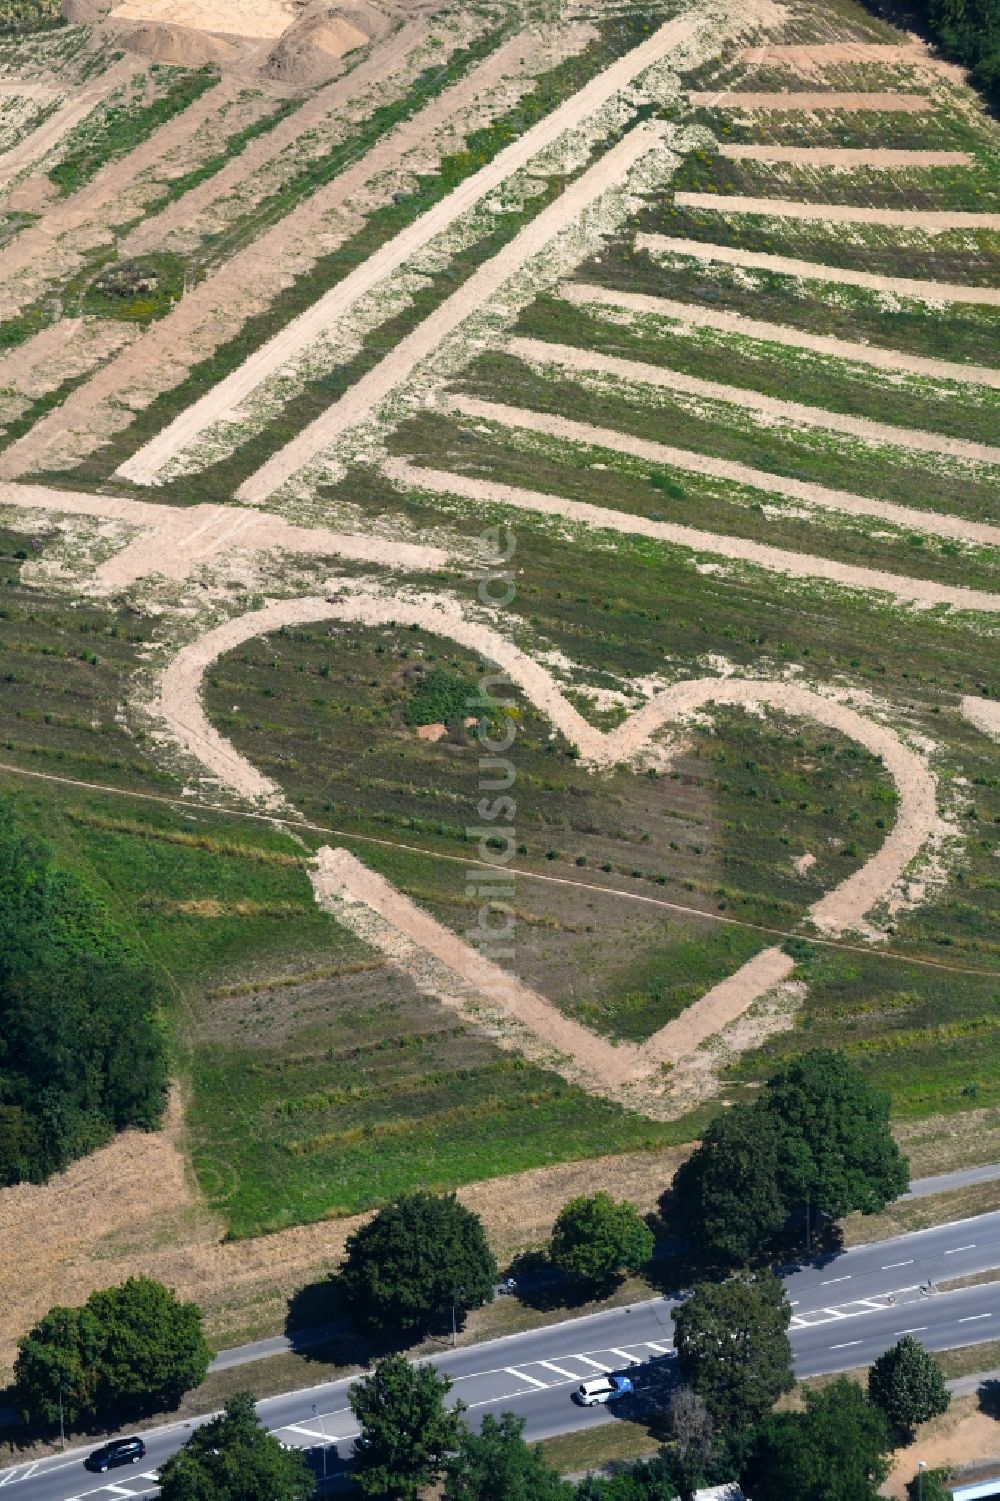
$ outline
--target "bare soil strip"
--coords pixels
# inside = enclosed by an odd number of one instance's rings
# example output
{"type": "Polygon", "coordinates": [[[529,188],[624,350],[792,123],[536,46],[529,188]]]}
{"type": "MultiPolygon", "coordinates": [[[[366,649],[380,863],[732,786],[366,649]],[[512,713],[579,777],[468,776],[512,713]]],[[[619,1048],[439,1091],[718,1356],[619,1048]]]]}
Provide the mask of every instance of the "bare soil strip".
{"type": "Polygon", "coordinates": [[[263,135],[249,142],[242,152],[209,179],[137,226],[121,244],[121,255],[135,255],[170,244],[171,231],[189,229],[217,201],[225,198],[240,203],[247,184],[301,137],[314,132],[324,140],[333,140],[337,134],[336,116],[355,99],[372,91],[388,89],[389,79],[401,68],[408,54],[416,50],[427,35],[428,28],[425,20],[413,20],[375,45],[361,64],[319,89],[298,110],[263,135]]]}
{"type": "Polygon", "coordinates": [[[741,463],[671,446],[550,414],[456,394],[448,399],[449,408],[467,416],[478,417],[575,443],[621,452],[691,473],[709,476],[828,510],[876,518],[910,530],[961,541],[971,541],[993,546],[1000,546],[1000,526],[865,498],[804,481],[756,469],[741,463]]]}
{"type": "Polygon", "coordinates": [[[518,169],[526,165],[537,153],[592,114],[643,71],[661,61],[695,32],[695,21],[686,15],[664,24],[652,37],[619,59],[420,217],[290,324],[120,467],[119,474],[140,484],[152,484],[166,463],[224,414],[233,410],[264,380],[310,344],[366,294],[518,169]]]}
{"type": "Polygon", "coordinates": [[[883,62],[891,65],[895,63],[910,65],[928,58],[924,48],[918,43],[885,43],[834,42],[830,43],[764,44],[742,49],[737,56],[739,61],[757,65],[764,63],[779,63],[825,65],[862,62],[883,62]]]}
{"type": "Polygon", "coordinates": [[[863,111],[911,113],[926,112],[932,108],[932,101],[925,96],[905,93],[857,93],[833,91],[821,92],[790,91],[781,93],[749,92],[690,92],[687,97],[691,109],[740,109],[750,111],[790,112],[863,111]]]}
{"type": "Polygon", "coordinates": [[[644,536],[700,554],[728,558],[792,577],[823,579],[851,589],[884,593],[902,603],[928,607],[939,605],[988,613],[1000,612],[1000,594],[951,586],[862,567],[672,523],[662,522],[596,505],[449,472],[420,468],[397,459],[383,464],[384,473],[395,482],[438,494],[458,497],[489,505],[501,505],[539,514],[562,517],[578,524],[625,534],[644,536]]]}
{"type": "Polygon", "coordinates": [[[676,192],[674,200],[678,206],[699,210],[731,214],[748,214],[808,221],[865,223],[900,228],[914,228],[932,234],[953,230],[1000,229],[1000,212],[934,211],[874,208],[841,204],[818,203],[734,195],[721,195],[692,192],[676,192]]]}
{"type": "Polygon", "coordinates": [[[437,349],[443,339],[494,296],[503,285],[622,178],[643,157],[662,143],[657,127],[642,125],[631,132],[522,229],[512,242],[479,268],[466,282],[321,415],[244,482],[237,493],[242,500],[258,504],[349,429],[365,419],[390,394],[404,384],[417,366],[437,349]]]}
{"type": "MultiPolygon", "coordinates": [[[[560,290],[569,301],[625,308],[666,318],[690,327],[705,327],[783,346],[810,350],[823,355],[889,371],[899,371],[957,383],[987,386],[1000,390],[1000,370],[984,366],[951,362],[841,339],[835,336],[812,334],[792,327],[749,318],[741,314],[720,311],[685,302],[570,282],[560,290]]],[[[636,241],[655,241],[659,237],[642,235],[636,241]]],[[[658,249],[659,245],[643,243],[640,248],[658,249]]]]}
{"type": "Polygon", "coordinates": [[[817,167],[837,167],[871,169],[895,169],[970,166],[974,160],[971,153],[959,150],[879,149],[782,146],[771,144],[741,144],[720,143],[717,149],[721,156],[729,159],[794,164],[817,167]]]}
{"type": "Polygon", "coordinates": [[[65,135],[81,121],[108,95],[131,78],[136,66],[134,57],[125,57],[79,91],[24,139],[0,156],[0,187],[5,186],[17,175],[47,154],[65,135]]]}
{"type": "Polygon", "coordinates": [[[985,733],[1000,740],[1000,701],[967,695],[961,701],[961,712],[967,720],[985,733]]]}
{"type": "MultiPolygon", "coordinates": [[[[39,469],[65,468],[79,461],[132,421],[133,413],[181,382],[192,367],[209,358],[251,318],[265,310],[282,291],[363,226],[367,215],[390,201],[395,188],[411,185],[415,162],[426,166],[440,160],[441,152],[460,147],[469,128],[493,118],[488,102],[502,80],[518,76],[526,89],[533,74],[517,66],[519,49],[528,45],[519,33],[409,118],[383,136],[369,151],[186,294],[167,315],[150,326],[117,358],[103,367],[0,456],[0,475],[10,478],[39,469]]],[[[570,34],[585,45],[578,28],[570,34]]]]}
{"type": "MultiPolygon", "coordinates": [[[[573,346],[558,345],[530,338],[516,337],[509,340],[508,349],[513,354],[534,364],[546,364],[564,369],[607,374],[624,380],[729,403],[779,421],[810,426],[857,437],[867,442],[920,452],[946,454],[976,463],[1000,464],[1000,447],[897,426],[764,395],[750,389],[698,378],[671,369],[629,359],[608,356],[573,346]]],[[[994,540],[1000,544],[1000,528],[994,528],[994,540]]]]}
{"type": "Polygon", "coordinates": [[[383,540],[360,533],[346,534],[296,526],[278,517],[232,506],[200,505],[189,507],[171,507],[127,499],[0,482],[0,505],[121,521],[142,529],[140,535],[94,571],[96,581],[120,588],[154,575],[176,580],[184,579],[209,559],[229,556],[233,551],[334,556],[421,572],[446,566],[449,554],[436,547],[383,540]]]}
{"type": "MultiPolygon", "coordinates": [[[[605,734],[585,721],[546,669],[489,626],[466,617],[457,602],[441,596],[392,594],[352,581],[339,597],[287,599],[225,622],[181,650],[162,674],[154,710],[184,749],[237,793],[275,805],[282,795],[209,723],[200,699],[202,676],[218,657],[251,638],[288,626],[334,619],[376,626],[413,624],[469,647],[497,665],[596,769],[638,759],[661,729],[719,702],[758,709],[764,703],[782,712],[810,717],[854,739],[880,758],[896,782],[899,798],[896,822],[878,851],[860,868],[811,907],[809,916],[819,929],[830,934],[857,927],[875,904],[886,899],[937,825],[936,783],[927,765],[894,731],[857,712],[846,703],[786,681],[706,678],[678,683],[656,695],[614,730],[605,734]]],[[[608,1043],[563,1016],[552,1004],[493,964],[345,851],[322,850],[316,889],[321,902],[342,894],[364,903],[406,938],[444,964],[466,984],[558,1052],[554,1066],[565,1072],[567,1059],[573,1077],[605,1094],[652,1079],[661,1063],[674,1060],[729,1023],[774,984],[788,976],[792,962],[779,950],[767,949],[687,1009],[679,1029],[672,1022],[641,1046],[608,1043]]]]}

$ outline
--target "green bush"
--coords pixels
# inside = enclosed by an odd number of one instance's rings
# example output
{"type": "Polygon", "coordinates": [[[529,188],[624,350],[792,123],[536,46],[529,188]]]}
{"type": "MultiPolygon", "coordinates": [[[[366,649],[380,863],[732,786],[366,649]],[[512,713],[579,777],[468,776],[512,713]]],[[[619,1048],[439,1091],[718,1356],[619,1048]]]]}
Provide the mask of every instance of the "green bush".
{"type": "Polygon", "coordinates": [[[202,1384],[212,1355],[203,1334],[201,1310],[195,1304],[182,1302],[164,1285],[144,1277],[134,1277],[119,1286],[94,1292],[82,1307],[54,1307],[20,1341],[15,1367],[15,1391],[25,1421],[36,1426],[51,1426],[62,1417],[71,1424],[136,1415],[175,1405],[185,1391],[202,1384]]]}

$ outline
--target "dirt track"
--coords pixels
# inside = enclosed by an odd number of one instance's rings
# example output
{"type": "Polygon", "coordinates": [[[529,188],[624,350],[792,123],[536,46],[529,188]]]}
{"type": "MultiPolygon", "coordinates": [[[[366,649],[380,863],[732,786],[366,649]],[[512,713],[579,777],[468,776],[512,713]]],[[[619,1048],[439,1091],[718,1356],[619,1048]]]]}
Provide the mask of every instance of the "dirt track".
{"type": "MultiPolygon", "coordinates": [[[[756,320],[737,313],[721,311],[695,304],[641,294],[633,294],[579,284],[566,284],[561,293],[571,301],[626,308],[670,319],[692,327],[706,327],[787,347],[806,349],[835,358],[890,371],[899,371],[946,381],[1000,388],[1000,370],[990,367],[946,361],[824,335],[812,334],[790,326],[756,320]]],[[[657,236],[638,236],[643,242],[654,241],[657,236]]],[[[655,243],[647,247],[656,251],[655,243]]]]}
{"type": "Polygon", "coordinates": [[[633,514],[450,472],[419,468],[397,459],[383,465],[384,472],[394,481],[436,494],[464,497],[482,504],[497,504],[549,516],[559,516],[578,524],[628,535],[644,536],[703,555],[728,558],[792,577],[808,579],[822,579],[847,588],[884,593],[904,604],[947,607],[990,613],[1000,612],[1000,595],[862,567],[672,523],[657,521],[633,514]]]}
{"type": "Polygon", "coordinates": [[[779,93],[754,92],[688,93],[688,104],[693,109],[740,109],[751,111],[791,112],[862,111],[909,113],[925,112],[931,109],[931,101],[925,96],[906,93],[862,93],[831,91],[814,93],[794,91],[779,93]]]}
{"type": "Polygon", "coordinates": [[[717,148],[720,156],[730,159],[793,164],[816,167],[840,167],[870,169],[904,169],[971,165],[974,159],[969,152],[957,150],[881,149],[782,146],[770,144],[734,144],[722,142],[717,148]]]}
{"type": "Polygon", "coordinates": [[[835,223],[853,222],[900,228],[918,229],[930,235],[954,230],[1000,229],[1000,213],[986,212],[892,209],[742,196],[678,191],[673,198],[678,206],[710,212],[759,215],[777,218],[835,223]]]}
{"type": "MultiPolygon", "coordinates": [[[[457,603],[445,597],[385,592],[370,585],[351,583],[337,597],[283,600],[223,623],[181,650],[162,674],[154,710],[177,742],[213,775],[244,796],[276,806],[282,794],[209,723],[200,701],[201,679],[214,661],[243,642],[286,626],[330,620],[419,627],[465,645],[500,667],[595,769],[636,761],[660,730],[713,703],[771,707],[785,713],[812,718],[857,741],[880,759],[895,781],[899,797],[896,820],[881,846],[861,868],[813,905],[809,916],[823,932],[834,934],[858,927],[875,904],[885,900],[937,826],[936,785],[926,762],[891,730],[841,702],[792,682],[709,678],[683,681],[659,693],[612,731],[603,733],[585,720],[547,670],[491,627],[465,617],[457,603]]],[[[774,984],[787,977],[792,964],[780,950],[765,950],[685,1010],[680,1028],[671,1023],[641,1046],[608,1043],[566,1018],[549,1001],[512,979],[347,853],[328,849],[321,854],[316,889],[321,901],[343,892],[387,920],[403,937],[436,958],[481,996],[485,996],[560,1055],[553,1065],[600,1093],[613,1093],[633,1084],[651,1088],[658,1066],[689,1051],[731,1021],[774,984]]]]}
{"type": "Polygon", "coordinates": [[[874,500],[761,470],[737,462],[713,457],[693,450],[679,449],[610,429],[601,428],[548,413],[457,395],[450,397],[447,404],[454,411],[576,443],[626,453],[687,472],[704,475],[829,510],[880,519],[900,527],[960,541],[972,541],[993,546],[1000,545],[1000,526],[874,500]]]}
{"type": "Polygon", "coordinates": [[[961,711],[967,720],[985,733],[1000,740],[1000,701],[967,695],[961,700],[961,711]]]}
{"type": "Polygon", "coordinates": [[[284,329],[120,467],[119,474],[138,483],[151,484],[166,463],[220,417],[236,408],[259,384],[314,341],[360,299],[491,191],[567,130],[572,129],[645,70],[657,63],[694,34],[694,22],[685,15],[662,26],[653,36],[610,66],[402,231],[284,329]]]}
{"type": "MultiPolygon", "coordinates": [[[[646,384],[732,404],[774,420],[848,434],[869,442],[919,452],[946,454],[977,463],[1000,464],[1000,447],[887,424],[810,405],[780,400],[749,389],[693,377],[675,370],[630,359],[608,356],[573,346],[551,344],[536,339],[516,337],[509,341],[508,348],[514,355],[536,364],[548,363],[562,369],[608,374],[637,384],[646,384]]],[[[995,541],[1000,544],[1000,528],[995,528],[995,541]]]]}
{"type": "MultiPolygon", "coordinates": [[[[189,292],[171,312],[140,334],[132,345],[68,396],[58,409],[41,418],[26,435],[0,455],[0,474],[10,478],[41,468],[65,468],[88,454],[131,421],[133,412],[181,382],[191,367],[210,356],[323,255],[335,250],[362,225],[366,214],[390,201],[395,186],[406,186],[416,161],[424,168],[444,151],[460,147],[467,130],[492,117],[488,104],[491,92],[513,71],[521,73],[521,91],[529,86],[531,62],[519,70],[513,65],[524,41],[519,35],[489,56],[406,121],[390,131],[361,157],[189,292]]],[[[583,43],[587,34],[575,27],[569,38],[583,43]]]]}
{"type": "Polygon", "coordinates": [[[662,142],[654,126],[639,126],[574,182],[551,205],[537,214],[503,250],[480,267],[466,282],[321,415],[244,482],[237,493],[245,501],[259,503],[350,428],[365,419],[390,393],[404,385],[417,366],[437,349],[443,340],[496,294],[501,286],[569,226],[589,210],[606,190],[616,187],[633,166],[662,142]]]}

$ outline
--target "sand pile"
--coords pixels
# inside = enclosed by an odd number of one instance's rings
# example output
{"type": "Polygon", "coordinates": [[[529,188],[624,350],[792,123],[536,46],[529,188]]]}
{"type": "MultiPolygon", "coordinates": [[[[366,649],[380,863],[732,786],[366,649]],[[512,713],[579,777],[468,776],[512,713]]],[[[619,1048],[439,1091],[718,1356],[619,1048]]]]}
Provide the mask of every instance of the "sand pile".
{"type": "Polygon", "coordinates": [[[308,85],[324,82],[340,69],[340,58],[388,31],[388,19],[366,0],[348,0],[343,4],[330,4],[328,0],[112,0],[110,7],[102,0],[65,0],[66,7],[83,5],[92,13],[78,19],[98,20],[103,13],[102,40],[166,63],[190,66],[212,64],[231,69],[256,72],[283,82],[308,85]]]}

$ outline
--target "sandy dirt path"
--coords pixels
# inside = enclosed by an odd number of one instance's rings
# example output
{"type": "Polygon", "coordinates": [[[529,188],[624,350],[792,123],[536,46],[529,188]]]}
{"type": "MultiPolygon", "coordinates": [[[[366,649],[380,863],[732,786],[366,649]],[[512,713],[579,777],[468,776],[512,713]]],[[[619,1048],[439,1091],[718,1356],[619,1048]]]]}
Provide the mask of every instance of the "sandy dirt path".
{"type": "MultiPolygon", "coordinates": [[[[457,602],[444,597],[385,591],[353,581],[337,597],[286,599],[223,623],[182,649],[162,673],[153,712],[184,750],[238,794],[276,806],[282,793],[212,727],[201,702],[204,672],[224,653],[257,636],[288,626],[334,619],[375,626],[416,626],[469,647],[501,669],[595,769],[637,761],[663,727],[676,724],[713,703],[761,708],[812,718],[856,741],[882,760],[900,794],[896,819],[882,845],[865,864],[809,908],[811,921],[824,933],[837,934],[861,926],[866,913],[888,896],[937,826],[936,783],[925,761],[892,730],[838,700],[791,682],[711,677],[680,682],[657,694],[612,731],[605,733],[587,723],[546,668],[489,626],[466,617],[457,602]]],[[[691,1051],[789,974],[793,963],[779,949],[765,949],[690,1007],[641,1046],[609,1043],[562,1015],[557,1007],[488,960],[351,855],[328,848],[321,852],[314,884],[320,901],[340,896],[363,903],[410,942],[417,945],[559,1055],[553,1065],[585,1086],[615,1096],[625,1087],[646,1082],[654,1089],[658,1067],[691,1051]]]]}
{"type": "Polygon", "coordinates": [[[946,585],[836,561],[677,524],[657,521],[625,512],[450,472],[419,468],[397,459],[383,464],[383,470],[394,482],[436,494],[465,498],[485,505],[500,505],[549,516],[559,516],[577,524],[627,535],[644,536],[700,554],[730,559],[791,577],[821,579],[849,588],[886,594],[901,603],[929,607],[937,605],[988,613],[1000,612],[1000,594],[946,585]]]}
{"type": "Polygon", "coordinates": [[[61,108],[53,113],[26,137],[0,156],[0,190],[27,168],[41,160],[72,129],[84,119],[109,94],[119,87],[126,84],[136,70],[135,57],[124,57],[97,78],[76,91],[61,108]]]}
{"type": "Polygon", "coordinates": [[[662,26],[646,41],[615,62],[381,248],[272,339],[119,468],[119,474],[137,483],[152,484],[165,464],[221,416],[237,407],[258,385],[315,340],[359,300],[505,180],[564,132],[577,126],[645,70],[659,62],[694,34],[695,22],[685,15],[662,26]]]}
{"type": "Polygon", "coordinates": [[[206,562],[239,553],[281,553],[337,557],[405,570],[426,571],[445,567],[450,557],[446,551],[429,545],[398,542],[358,533],[342,534],[328,529],[296,526],[279,517],[240,507],[206,504],[189,507],[172,507],[128,499],[0,482],[0,506],[120,521],[139,529],[139,535],[95,570],[94,579],[107,586],[124,587],[153,574],[175,580],[185,579],[206,562]]]}
{"type": "Polygon", "coordinates": [[[1000,701],[967,695],[961,701],[961,711],[964,717],[977,728],[996,739],[1000,739],[1000,701]]]}
{"type": "MultiPolygon", "coordinates": [[[[0,456],[0,475],[10,478],[42,468],[65,468],[83,458],[132,421],[133,413],[182,381],[190,369],[236,335],[248,320],[268,308],[277,295],[364,225],[366,215],[390,201],[395,188],[410,186],[415,160],[425,169],[445,151],[460,148],[468,130],[494,117],[488,103],[495,89],[514,72],[522,78],[520,93],[531,86],[532,70],[516,67],[525,40],[520,33],[488,56],[409,119],[387,133],[368,152],[194,288],[165,317],[151,325],[128,349],[95,374],[0,456]]],[[[587,35],[573,27],[570,38],[584,45],[587,35]]]]}
{"type": "Polygon", "coordinates": [[[793,164],[817,167],[836,167],[870,169],[899,169],[956,166],[970,166],[974,159],[969,152],[958,150],[878,149],[783,146],[771,144],[744,144],[719,143],[719,155],[728,159],[793,164]]]}
{"type": "Polygon", "coordinates": [[[740,463],[666,445],[607,428],[600,428],[552,414],[456,394],[448,398],[449,408],[466,416],[480,418],[570,442],[621,452],[687,472],[722,480],[826,510],[879,519],[905,529],[956,540],[1000,547],[1000,527],[951,515],[874,500],[761,470],[740,463]]]}
{"type": "Polygon", "coordinates": [[[237,493],[242,500],[258,504],[352,427],[364,420],[395,390],[403,386],[418,365],[437,349],[443,340],[492,298],[502,286],[570,225],[589,212],[608,189],[614,188],[643,157],[658,147],[663,139],[655,125],[641,125],[631,132],[526,225],[511,242],[487,262],[329,408],[244,482],[237,493]]]}
{"type": "MultiPolygon", "coordinates": [[[[508,342],[509,352],[534,364],[546,364],[562,369],[605,374],[628,381],[728,403],[777,421],[814,427],[857,437],[869,443],[890,445],[915,452],[945,454],[975,463],[1000,464],[1000,447],[897,426],[805,404],[777,399],[749,389],[694,377],[672,369],[630,359],[608,356],[573,346],[553,344],[531,338],[515,337],[508,342]]],[[[994,541],[1000,544],[1000,528],[994,528],[994,541]]]]}
{"type": "Polygon", "coordinates": [[[873,224],[888,227],[918,229],[929,235],[953,230],[1000,229],[1000,212],[941,211],[874,208],[842,204],[817,203],[769,198],[678,191],[674,196],[675,205],[692,209],[729,214],[746,214],[806,221],[873,224]]]}
{"type": "Polygon", "coordinates": [[[791,91],[779,93],[757,92],[690,92],[687,97],[690,108],[711,110],[716,108],[774,112],[873,111],[881,113],[914,113],[930,111],[932,101],[924,95],[905,93],[881,92],[861,93],[830,90],[822,92],[791,91]]]}
{"type": "MultiPolygon", "coordinates": [[[[953,362],[841,339],[835,336],[814,334],[789,326],[753,319],[737,313],[720,311],[692,303],[572,283],[560,289],[570,301],[625,308],[666,318],[688,327],[704,327],[787,347],[805,349],[834,358],[889,371],[899,371],[951,382],[1000,388],[1000,370],[991,367],[953,362]]],[[[640,248],[659,249],[657,237],[642,235],[640,248]]]]}
{"type": "Polygon", "coordinates": [[[738,61],[756,65],[775,62],[790,64],[796,67],[875,62],[910,65],[927,59],[927,53],[921,44],[909,43],[814,42],[801,44],[762,44],[742,49],[738,55],[738,61]]]}

